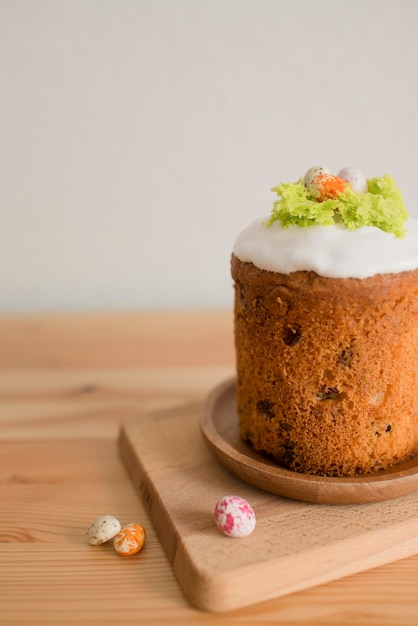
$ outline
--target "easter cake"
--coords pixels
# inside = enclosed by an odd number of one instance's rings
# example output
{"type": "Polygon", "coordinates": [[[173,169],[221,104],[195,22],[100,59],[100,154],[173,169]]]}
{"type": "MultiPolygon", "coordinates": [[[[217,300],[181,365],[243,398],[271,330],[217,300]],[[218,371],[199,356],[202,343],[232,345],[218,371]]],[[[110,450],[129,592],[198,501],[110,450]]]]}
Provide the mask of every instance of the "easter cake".
{"type": "Polygon", "coordinates": [[[231,263],[235,292],[234,318],[237,376],[237,408],[241,438],[259,452],[266,453],[280,465],[297,472],[326,476],[351,476],[387,469],[412,457],[418,450],[418,223],[409,218],[396,182],[388,175],[368,180],[355,168],[344,168],[335,177],[324,167],[313,167],[297,183],[286,183],[274,188],[277,196],[270,215],[251,224],[236,238],[231,263]]]}

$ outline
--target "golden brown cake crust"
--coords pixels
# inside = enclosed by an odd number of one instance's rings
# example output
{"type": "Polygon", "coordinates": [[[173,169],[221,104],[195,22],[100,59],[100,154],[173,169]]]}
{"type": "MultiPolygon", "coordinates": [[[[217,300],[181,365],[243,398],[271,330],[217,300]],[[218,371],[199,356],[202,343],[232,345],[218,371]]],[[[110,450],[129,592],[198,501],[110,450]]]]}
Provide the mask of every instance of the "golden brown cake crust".
{"type": "Polygon", "coordinates": [[[257,450],[267,452],[281,465],[300,472],[333,476],[345,476],[385,469],[412,456],[418,449],[418,270],[393,274],[378,275],[364,279],[322,277],[313,272],[301,271],[285,274],[262,270],[232,255],[232,274],[235,286],[235,337],[237,361],[237,402],[241,436],[257,450]]]}

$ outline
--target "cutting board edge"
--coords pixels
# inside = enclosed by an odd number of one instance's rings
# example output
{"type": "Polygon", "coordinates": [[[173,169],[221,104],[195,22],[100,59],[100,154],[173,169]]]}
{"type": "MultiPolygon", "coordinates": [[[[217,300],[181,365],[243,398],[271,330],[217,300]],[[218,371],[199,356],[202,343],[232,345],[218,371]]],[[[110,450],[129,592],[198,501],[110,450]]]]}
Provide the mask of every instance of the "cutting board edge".
{"type": "MultiPolygon", "coordinates": [[[[138,428],[146,426],[143,421],[139,427],[138,421],[128,420],[121,426],[118,441],[119,453],[135,489],[142,500],[179,584],[187,600],[198,609],[214,612],[225,612],[284,596],[403,558],[410,556],[418,552],[418,537],[414,540],[408,538],[403,542],[392,545],[386,550],[379,551],[336,568],[330,564],[328,569],[313,576],[303,576],[287,585],[283,584],[278,588],[274,583],[274,576],[270,580],[271,584],[262,591],[251,584],[251,578],[254,574],[249,567],[243,567],[232,586],[248,585],[249,590],[244,598],[239,593],[235,594],[226,575],[198,567],[184,545],[180,533],[173,522],[162,498],[136,452],[129,434],[132,428],[137,435],[138,428]]],[[[272,559],[270,567],[273,572],[277,567],[277,562],[272,559]]],[[[151,415],[143,415],[152,420],[151,415]]]]}

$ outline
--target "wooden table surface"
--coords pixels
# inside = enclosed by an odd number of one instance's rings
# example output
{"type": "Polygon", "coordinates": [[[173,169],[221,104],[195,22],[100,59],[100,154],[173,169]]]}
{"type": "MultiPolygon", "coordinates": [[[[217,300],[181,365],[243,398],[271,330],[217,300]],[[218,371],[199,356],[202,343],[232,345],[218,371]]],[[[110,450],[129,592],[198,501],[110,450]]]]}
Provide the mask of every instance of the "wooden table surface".
{"type": "Polygon", "coordinates": [[[0,317],[0,625],[88,625],[162,624],[329,625],[418,626],[418,555],[314,588],[245,609],[223,614],[206,613],[191,607],[184,598],[153,529],[119,459],[116,444],[120,424],[127,418],[192,402],[200,402],[213,387],[234,373],[232,317],[231,311],[192,311],[184,312],[145,312],[121,314],[45,315],[0,317]],[[86,529],[96,516],[110,512],[123,522],[138,521],[148,529],[145,549],[136,557],[120,558],[109,544],[94,548],[86,542],[86,529]]]}

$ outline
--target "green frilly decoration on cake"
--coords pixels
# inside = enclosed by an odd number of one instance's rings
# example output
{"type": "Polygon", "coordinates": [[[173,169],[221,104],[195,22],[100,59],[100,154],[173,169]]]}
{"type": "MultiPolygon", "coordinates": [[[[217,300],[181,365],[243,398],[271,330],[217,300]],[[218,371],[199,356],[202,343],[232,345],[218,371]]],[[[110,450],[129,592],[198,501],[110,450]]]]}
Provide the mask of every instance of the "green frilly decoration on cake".
{"type": "Polygon", "coordinates": [[[393,178],[387,174],[382,177],[378,177],[367,180],[367,191],[363,193],[355,192],[349,184],[344,192],[338,194],[336,198],[331,198],[320,201],[312,195],[311,190],[304,186],[302,179],[295,183],[282,183],[271,190],[277,193],[278,198],[274,203],[270,218],[266,225],[269,226],[279,219],[284,228],[293,225],[304,227],[315,225],[329,226],[338,221],[343,223],[347,229],[354,230],[363,226],[375,226],[400,238],[404,237],[405,233],[404,223],[408,217],[399,188],[393,178]]]}

